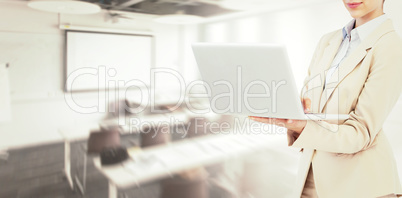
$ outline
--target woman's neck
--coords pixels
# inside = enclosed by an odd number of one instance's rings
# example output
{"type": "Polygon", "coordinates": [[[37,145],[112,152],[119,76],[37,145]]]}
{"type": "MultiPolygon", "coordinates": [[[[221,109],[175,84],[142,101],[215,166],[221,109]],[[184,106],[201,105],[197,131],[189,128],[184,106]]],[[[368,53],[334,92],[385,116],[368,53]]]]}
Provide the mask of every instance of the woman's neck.
{"type": "Polygon", "coordinates": [[[375,10],[371,12],[366,14],[367,15],[361,16],[363,17],[356,18],[355,28],[360,26],[384,14],[383,10],[375,10]]]}

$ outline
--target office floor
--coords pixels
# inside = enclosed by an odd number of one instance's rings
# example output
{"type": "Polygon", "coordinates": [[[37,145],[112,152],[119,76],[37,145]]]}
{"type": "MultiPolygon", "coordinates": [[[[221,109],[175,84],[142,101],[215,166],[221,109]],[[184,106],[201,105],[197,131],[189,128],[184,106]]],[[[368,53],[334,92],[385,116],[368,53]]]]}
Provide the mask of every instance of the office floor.
{"type": "MultiPolygon", "coordinates": [[[[7,162],[0,162],[0,198],[79,198],[83,197],[96,198],[106,198],[108,195],[108,186],[107,179],[96,170],[91,160],[88,160],[87,179],[87,190],[84,196],[77,192],[71,190],[62,170],[64,165],[64,145],[60,143],[55,144],[45,145],[8,151],[10,155],[7,162]]],[[[145,198],[158,198],[160,194],[159,180],[156,182],[144,185],[139,188],[135,188],[124,191],[119,191],[121,195],[126,195],[126,197],[145,198]]],[[[79,176],[82,172],[82,153],[81,148],[86,142],[77,142],[72,145],[72,154],[71,152],[72,161],[77,163],[73,164],[72,172],[78,172],[79,176]]],[[[135,135],[127,135],[122,138],[122,145],[127,146],[131,146],[139,140],[135,135]]],[[[219,190],[211,189],[210,198],[224,197],[219,190]]]]}

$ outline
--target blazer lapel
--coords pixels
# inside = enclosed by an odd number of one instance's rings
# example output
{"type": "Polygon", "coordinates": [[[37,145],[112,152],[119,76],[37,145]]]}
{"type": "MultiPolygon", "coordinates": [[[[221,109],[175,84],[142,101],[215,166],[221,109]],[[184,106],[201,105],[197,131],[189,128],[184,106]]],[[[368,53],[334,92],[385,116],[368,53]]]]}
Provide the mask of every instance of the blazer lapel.
{"type": "Polygon", "coordinates": [[[313,80],[320,80],[319,85],[314,86],[316,87],[310,87],[314,89],[310,89],[313,93],[314,98],[311,99],[314,101],[318,101],[311,104],[316,104],[315,108],[314,106],[313,108],[315,113],[318,109],[318,111],[321,112],[320,103],[322,97],[322,93],[324,88],[325,78],[326,75],[325,72],[330,66],[339,48],[342,41],[342,31],[338,31],[328,42],[321,59],[320,60],[317,65],[317,66],[325,69],[319,69],[317,70],[321,72],[319,74],[315,76],[313,80]]]}
{"type": "Polygon", "coordinates": [[[320,111],[321,113],[323,109],[327,103],[327,102],[332,95],[335,89],[344,78],[359,64],[366,55],[367,53],[366,49],[360,47],[357,49],[342,62],[335,71],[329,80],[326,84],[325,88],[322,93],[320,101],[320,111]]]}
{"type": "Polygon", "coordinates": [[[328,44],[324,51],[323,56],[323,57],[319,63],[319,66],[325,68],[326,71],[330,66],[339,48],[342,41],[342,32],[340,31],[338,31],[333,38],[330,39],[328,44]]]}
{"type": "Polygon", "coordinates": [[[391,20],[387,20],[381,25],[362,42],[357,49],[356,49],[346,58],[340,64],[337,69],[329,80],[322,93],[320,100],[320,109],[319,107],[320,112],[323,112],[325,106],[330,98],[333,94],[334,90],[338,87],[340,82],[350,74],[354,69],[365,57],[376,41],[383,35],[391,31],[394,31],[391,20]]]}

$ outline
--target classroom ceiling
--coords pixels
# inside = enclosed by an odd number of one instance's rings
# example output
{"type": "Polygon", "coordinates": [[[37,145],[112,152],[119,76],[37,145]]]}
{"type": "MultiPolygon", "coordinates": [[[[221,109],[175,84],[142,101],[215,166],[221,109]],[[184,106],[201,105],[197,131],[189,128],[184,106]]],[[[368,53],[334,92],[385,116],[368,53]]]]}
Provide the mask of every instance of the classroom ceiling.
{"type": "Polygon", "coordinates": [[[229,0],[80,0],[83,1],[90,2],[99,5],[103,9],[111,11],[120,11],[145,14],[158,15],[181,14],[186,14],[199,16],[204,17],[210,17],[230,13],[236,12],[236,10],[230,9],[225,8],[222,3],[229,0]]]}
{"type": "MultiPolygon", "coordinates": [[[[67,14],[79,14],[83,8],[92,4],[97,5],[103,10],[106,11],[105,20],[115,23],[126,19],[131,20],[139,17],[154,18],[164,18],[170,21],[183,24],[196,21],[211,19],[211,20],[219,18],[221,16],[225,17],[232,16],[239,14],[251,13],[261,11],[272,11],[278,9],[283,9],[305,4],[321,3],[323,0],[283,0],[279,1],[275,0],[62,0],[66,2],[71,2],[67,5],[60,5],[59,0],[12,0],[15,1],[24,1],[33,2],[30,7],[35,8],[33,4],[44,4],[42,2],[54,2],[48,4],[55,4],[56,7],[48,8],[45,11],[62,13],[67,14]],[[77,3],[71,3],[75,1],[88,3],[81,6],[77,6],[77,3]],[[69,8],[70,4],[74,6],[69,8]]],[[[335,0],[324,0],[326,1],[333,1],[335,0]]],[[[43,10],[42,8],[38,8],[36,9],[43,10]]]]}

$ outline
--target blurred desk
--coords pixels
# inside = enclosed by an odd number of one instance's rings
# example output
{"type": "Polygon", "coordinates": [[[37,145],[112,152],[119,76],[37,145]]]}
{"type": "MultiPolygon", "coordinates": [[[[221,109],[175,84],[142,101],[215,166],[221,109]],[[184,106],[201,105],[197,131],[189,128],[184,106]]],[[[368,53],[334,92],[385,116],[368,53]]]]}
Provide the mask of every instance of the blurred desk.
{"type": "Polygon", "coordinates": [[[101,166],[99,157],[94,159],[95,165],[109,180],[109,198],[116,198],[118,194],[118,189],[125,189],[155,180],[165,178],[177,173],[199,167],[215,164],[236,157],[241,157],[254,152],[272,147],[271,143],[277,142],[281,137],[264,134],[256,135],[244,135],[223,134],[219,135],[211,135],[178,141],[167,145],[157,146],[147,148],[139,152],[137,151],[130,152],[130,159],[125,162],[116,165],[108,166],[101,166]]]}
{"type": "MultiPolygon", "coordinates": [[[[74,184],[73,177],[71,173],[71,143],[75,141],[85,140],[88,139],[91,130],[99,130],[103,125],[104,127],[111,126],[115,126],[119,123],[118,117],[113,119],[106,120],[99,123],[91,123],[84,125],[77,126],[65,128],[60,129],[59,132],[64,140],[64,145],[65,149],[64,154],[64,171],[67,179],[71,188],[74,189],[74,184]]],[[[140,123],[148,122],[146,123],[151,124],[157,124],[162,122],[173,123],[186,123],[190,120],[191,116],[184,112],[176,112],[178,113],[162,114],[158,114],[139,117],[125,117],[125,125],[119,125],[123,129],[121,134],[139,133],[142,128],[148,126],[140,123]],[[135,123],[131,122],[131,119],[135,119],[135,123]],[[139,126],[133,124],[140,124],[139,126]],[[172,122],[173,119],[176,122],[172,122]]],[[[76,176],[76,184],[81,185],[78,178],[76,176]]]]}
{"type": "Polygon", "coordinates": [[[1,149],[0,147],[0,160],[2,160],[7,161],[9,156],[9,155],[6,149],[1,149]]]}

